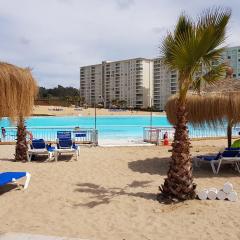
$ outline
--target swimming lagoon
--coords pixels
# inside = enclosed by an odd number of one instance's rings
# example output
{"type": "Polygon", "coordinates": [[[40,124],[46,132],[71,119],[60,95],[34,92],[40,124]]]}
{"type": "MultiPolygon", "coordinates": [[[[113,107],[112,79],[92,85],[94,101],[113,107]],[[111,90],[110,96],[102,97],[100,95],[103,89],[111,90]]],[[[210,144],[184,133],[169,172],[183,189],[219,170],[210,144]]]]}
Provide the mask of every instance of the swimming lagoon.
{"type": "MultiPolygon", "coordinates": [[[[150,126],[155,127],[172,128],[172,125],[168,121],[166,116],[153,115],[151,120],[150,116],[143,115],[141,116],[134,116],[130,115],[128,116],[97,116],[96,121],[96,128],[98,132],[99,143],[106,143],[110,144],[112,142],[121,144],[122,143],[137,143],[142,142],[143,136],[143,127],[150,126]]],[[[26,120],[26,125],[29,130],[33,130],[37,128],[37,137],[41,137],[41,128],[66,128],[72,128],[76,127],[83,128],[95,128],[95,118],[91,116],[73,116],[55,117],[31,117],[26,120]]],[[[189,124],[189,133],[191,137],[213,137],[226,136],[226,129],[221,127],[213,129],[205,128],[201,128],[195,129],[189,124]]],[[[16,127],[7,118],[3,118],[0,122],[0,127],[16,127]]],[[[233,135],[237,134],[237,130],[234,130],[233,135]]]]}

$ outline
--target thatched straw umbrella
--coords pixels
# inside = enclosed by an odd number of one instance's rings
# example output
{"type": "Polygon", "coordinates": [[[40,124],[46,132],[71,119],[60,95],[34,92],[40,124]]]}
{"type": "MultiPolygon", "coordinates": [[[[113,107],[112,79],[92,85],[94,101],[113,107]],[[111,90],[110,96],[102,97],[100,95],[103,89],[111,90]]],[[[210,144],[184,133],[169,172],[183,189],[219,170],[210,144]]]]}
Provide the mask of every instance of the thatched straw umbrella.
{"type": "MultiPolygon", "coordinates": [[[[228,136],[228,147],[232,146],[231,145],[232,131],[232,127],[236,124],[240,122],[240,80],[235,80],[229,77],[218,82],[215,85],[206,87],[202,90],[201,95],[190,93],[187,97],[187,103],[188,121],[194,126],[207,126],[213,128],[220,124],[224,126],[227,120],[228,126],[227,134],[228,136]]],[[[174,125],[176,121],[176,108],[177,94],[169,99],[167,103],[165,108],[169,122],[174,125]]]]}
{"type": "Polygon", "coordinates": [[[38,88],[36,83],[32,76],[30,69],[26,68],[27,69],[20,68],[10,64],[0,62],[0,117],[9,117],[13,121],[18,121],[18,129],[17,140],[15,160],[26,160],[27,154],[26,131],[24,124],[24,117],[29,116],[32,112],[34,101],[38,91],[38,88]]]}

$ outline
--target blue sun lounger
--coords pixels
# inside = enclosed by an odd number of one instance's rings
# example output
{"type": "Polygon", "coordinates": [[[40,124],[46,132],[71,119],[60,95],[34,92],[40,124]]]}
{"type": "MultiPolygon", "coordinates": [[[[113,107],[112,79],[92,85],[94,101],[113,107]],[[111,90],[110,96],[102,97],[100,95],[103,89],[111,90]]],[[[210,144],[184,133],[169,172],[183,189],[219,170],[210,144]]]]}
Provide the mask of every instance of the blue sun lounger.
{"type": "Polygon", "coordinates": [[[32,156],[35,155],[48,155],[48,160],[51,160],[53,158],[54,154],[55,153],[53,153],[55,149],[54,147],[50,147],[49,145],[45,143],[44,139],[33,139],[30,145],[31,150],[30,148],[28,151],[28,161],[30,162],[32,160],[32,156]]]}
{"type": "Polygon", "coordinates": [[[80,153],[80,148],[79,146],[75,144],[75,142],[71,137],[71,132],[69,131],[61,131],[57,132],[57,141],[56,139],[57,144],[57,148],[54,152],[54,155],[55,161],[58,161],[58,156],[62,154],[69,154],[67,153],[73,154],[76,156],[76,160],[78,160],[80,153]]]}
{"type": "Polygon", "coordinates": [[[26,180],[24,185],[24,189],[27,189],[28,186],[30,181],[31,175],[30,173],[26,172],[4,172],[0,173],[0,186],[3,186],[9,183],[15,182],[19,179],[25,177],[26,177],[26,180]]]}
{"type": "Polygon", "coordinates": [[[199,166],[199,161],[205,162],[209,162],[211,166],[212,170],[214,174],[218,174],[221,166],[221,164],[226,163],[231,164],[235,164],[237,170],[240,174],[239,162],[240,164],[240,153],[239,149],[234,149],[228,150],[230,149],[224,149],[226,150],[221,153],[220,151],[217,155],[205,155],[197,156],[197,157],[194,161],[195,165],[198,166],[199,166]],[[217,168],[216,166],[215,168],[215,164],[218,164],[217,168]]]}

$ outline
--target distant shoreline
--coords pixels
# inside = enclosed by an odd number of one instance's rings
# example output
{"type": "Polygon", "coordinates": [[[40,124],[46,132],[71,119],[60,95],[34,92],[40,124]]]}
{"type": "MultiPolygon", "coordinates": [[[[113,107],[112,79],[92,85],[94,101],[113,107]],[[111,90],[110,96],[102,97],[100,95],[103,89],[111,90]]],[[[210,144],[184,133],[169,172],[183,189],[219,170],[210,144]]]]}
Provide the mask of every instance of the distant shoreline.
{"type": "MultiPolygon", "coordinates": [[[[69,107],[49,106],[44,106],[36,105],[35,104],[34,109],[32,116],[94,116],[95,114],[95,109],[93,108],[86,108],[88,109],[80,108],[69,107]]],[[[104,116],[127,116],[125,115],[132,116],[149,115],[152,113],[148,111],[138,111],[134,110],[132,111],[128,110],[118,111],[109,111],[109,109],[98,108],[96,109],[96,113],[99,117],[99,115],[104,116]]],[[[153,116],[159,115],[160,116],[166,116],[165,112],[153,112],[152,111],[153,116]]]]}

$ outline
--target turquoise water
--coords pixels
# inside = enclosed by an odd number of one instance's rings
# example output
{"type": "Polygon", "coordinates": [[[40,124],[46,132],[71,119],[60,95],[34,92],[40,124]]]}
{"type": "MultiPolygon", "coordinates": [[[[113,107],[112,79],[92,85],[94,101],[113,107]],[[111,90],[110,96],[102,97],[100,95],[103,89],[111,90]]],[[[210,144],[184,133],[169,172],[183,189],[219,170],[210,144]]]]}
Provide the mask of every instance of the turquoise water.
{"type": "MultiPolygon", "coordinates": [[[[123,140],[130,141],[128,140],[138,141],[143,139],[143,127],[150,126],[150,115],[138,116],[97,116],[97,129],[99,133],[99,140],[113,140],[118,141],[123,140]]],[[[72,116],[65,117],[31,117],[26,120],[26,125],[30,130],[33,134],[35,138],[51,138],[56,139],[56,129],[43,129],[31,129],[29,128],[60,127],[67,127],[94,128],[94,117],[72,116]]],[[[194,129],[190,124],[189,129],[189,135],[192,137],[205,137],[209,136],[213,137],[222,136],[226,136],[226,129],[221,127],[213,129],[206,128],[202,128],[194,129]]],[[[172,127],[167,120],[166,116],[152,116],[152,126],[161,127],[172,127]]],[[[0,127],[13,127],[8,119],[4,118],[5,119],[0,120],[0,127]]],[[[11,132],[8,130],[9,135],[9,139],[15,138],[15,132],[11,132]]],[[[237,135],[237,131],[233,130],[233,135],[237,135]]]]}
{"type": "MultiPolygon", "coordinates": [[[[150,116],[97,116],[97,129],[99,132],[99,139],[142,139],[143,135],[143,127],[150,126],[150,116]]],[[[26,126],[29,127],[74,127],[78,126],[84,128],[94,128],[94,117],[72,116],[66,117],[31,117],[26,120],[26,126]]],[[[152,116],[152,126],[164,126],[169,127],[171,126],[167,120],[166,116],[152,116]]],[[[0,121],[0,126],[6,127],[10,127],[12,126],[9,120],[5,118],[0,121]]]]}

